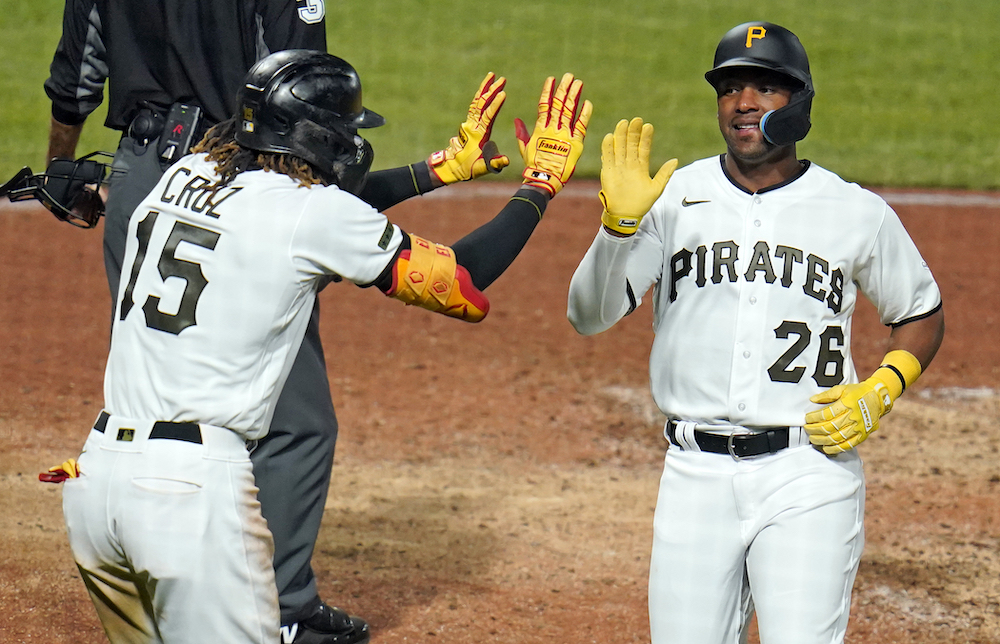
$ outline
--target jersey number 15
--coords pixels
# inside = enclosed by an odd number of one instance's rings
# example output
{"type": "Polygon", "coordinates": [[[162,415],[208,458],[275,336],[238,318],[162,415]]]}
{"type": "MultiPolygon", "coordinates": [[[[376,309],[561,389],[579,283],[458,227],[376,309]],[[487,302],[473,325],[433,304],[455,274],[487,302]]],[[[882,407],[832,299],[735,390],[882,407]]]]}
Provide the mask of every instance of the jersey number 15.
{"type": "MultiPolygon", "coordinates": [[[[176,314],[162,313],[159,308],[160,297],[149,294],[142,307],[147,327],[177,335],[185,329],[196,324],[195,314],[198,300],[208,282],[198,263],[180,259],[174,255],[180,242],[187,242],[213,251],[221,233],[180,222],[175,222],[160,255],[157,267],[162,280],[172,277],[184,279],[185,285],[176,314]]],[[[157,211],[150,211],[137,227],[138,248],[132,267],[129,281],[120,304],[120,320],[124,320],[135,305],[134,290],[141,267],[146,258],[154,226],[158,215],[157,211]]]]}

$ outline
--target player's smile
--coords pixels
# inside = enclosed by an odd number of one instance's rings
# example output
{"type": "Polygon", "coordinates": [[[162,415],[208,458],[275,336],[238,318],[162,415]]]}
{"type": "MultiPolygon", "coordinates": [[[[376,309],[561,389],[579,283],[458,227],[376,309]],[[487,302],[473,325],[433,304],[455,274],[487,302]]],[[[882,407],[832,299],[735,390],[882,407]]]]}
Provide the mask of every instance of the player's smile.
{"type": "Polygon", "coordinates": [[[792,90],[778,74],[765,70],[741,68],[733,70],[732,74],[721,82],[718,88],[718,118],[721,131],[727,143],[729,153],[743,160],[757,160],[766,157],[774,147],[764,139],[760,126],[760,119],[766,113],[784,106],[789,102],[792,90]]]}
{"type": "Polygon", "coordinates": [[[734,123],[731,127],[742,135],[747,135],[755,133],[760,133],[759,120],[754,120],[753,122],[745,123],[734,123]]]}

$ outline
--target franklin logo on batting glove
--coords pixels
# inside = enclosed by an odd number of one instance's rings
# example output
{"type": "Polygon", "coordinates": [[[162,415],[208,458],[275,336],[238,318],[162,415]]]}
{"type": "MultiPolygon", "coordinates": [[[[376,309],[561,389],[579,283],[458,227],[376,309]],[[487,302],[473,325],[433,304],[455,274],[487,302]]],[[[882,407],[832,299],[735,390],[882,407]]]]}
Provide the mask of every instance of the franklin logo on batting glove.
{"type": "Polygon", "coordinates": [[[550,139],[540,139],[537,144],[537,149],[539,153],[547,153],[556,155],[562,157],[568,157],[572,149],[569,145],[561,141],[550,139]]]}
{"type": "Polygon", "coordinates": [[[590,100],[580,101],[583,83],[567,72],[556,87],[554,76],[546,79],[538,105],[538,114],[533,132],[530,135],[522,119],[515,119],[515,133],[525,166],[523,173],[524,184],[544,189],[552,198],[558,193],[574,173],[577,162],[582,154],[587,127],[593,108],[590,100]]]}

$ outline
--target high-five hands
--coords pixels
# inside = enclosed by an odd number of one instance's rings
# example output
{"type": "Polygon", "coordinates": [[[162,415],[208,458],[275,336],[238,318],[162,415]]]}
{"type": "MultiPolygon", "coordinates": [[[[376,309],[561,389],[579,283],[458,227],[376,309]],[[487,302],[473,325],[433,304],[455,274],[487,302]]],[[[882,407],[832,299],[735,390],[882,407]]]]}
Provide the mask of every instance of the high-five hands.
{"type": "Polygon", "coordinates": [[[630,121],[622,120],[617,123],[614,133],[607,134],[602,141],[601,189],[599,197],[604,207],[602,222],[614,235],[627,236],[635,233],[642,219],[662,192],[678,164],[678,159],[672,159],[664,163],[652,179],[649,174],[649,160],[654,130],[653,126],[637,117],[630,121]]]}
{"type": "Polygon", "coordinates": [[[583,83],[567,72],[556,87],[554,76],[547,78],[544,84],[538,105],[538,113],[534,129],[530,136],[523,121],[515,118],[515,133],[525,166],[523,184],[543,189],[551,197],[556,195],[570,178],[583,151],[586,131],[593,109],[591,102],[585,99],[581,106],[580,99],[583,83]]]}
{"type": "Polygon", "coordinates": [[[498,173],[510,163],[509,158],[499,153],[497,146],[490,138],[494,120],[506,98],[504,90],[506,79],[490,72],[483,80],[469,108],[467,118],[460,126],[458,135],[451,138],[446,149],[433,153],[428,159],[428,164],[433,173],[445,184],[471,180],[489,173],[498,173]]]}

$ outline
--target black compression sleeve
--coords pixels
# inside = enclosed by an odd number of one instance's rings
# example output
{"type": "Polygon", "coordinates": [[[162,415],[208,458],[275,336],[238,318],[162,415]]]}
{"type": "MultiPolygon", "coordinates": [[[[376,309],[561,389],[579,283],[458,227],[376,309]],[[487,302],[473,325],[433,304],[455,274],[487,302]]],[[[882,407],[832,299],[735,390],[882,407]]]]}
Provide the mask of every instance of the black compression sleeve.
{"type": "Polygon", "coordinates": [[[434,189],[429,176],[429,170],[426,163],[422,162],[413,165],[373,172],[369,174],[364,187],[359,196],[363,200],[378,210],[383,211],[409,198],[429,192],[434,189]]]}
{"type": "Polygon", "coordinates": [[[502,210],[490,221],[453,244],[457,262],[468,270],[475,286],[480,290],[485,290],[509,267],[532,234],[547,206],[548,198],[531,189],[521,188],[516,193],[502,210]]]}
{"type": "MultiPolygon", "coordinates": [[[[534,190],[523,188],[516,193],[502,210],[490,221],[461,239],[452,246],[459,264],[467,269],[476,288],[483,290],[493,283],[510,265],[528,240],[544,213],[549,199],[534,190]]],[[[384,293],[390,291],[392,280],[391,270],[395,262],[395,257],[370,286],[375,286],[384,293]]],[[[410,247],[408,235],[404,233],[402,243],[396,255],[410,247]]]]}

